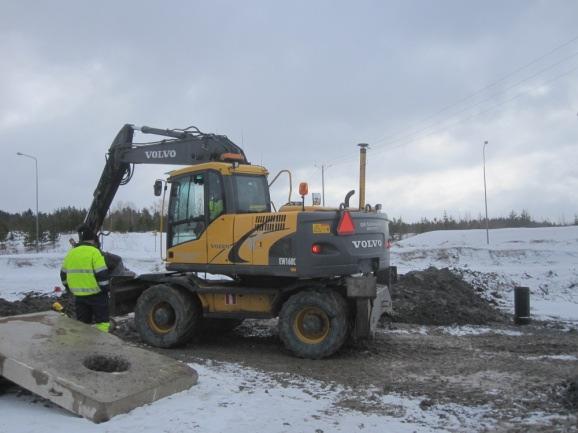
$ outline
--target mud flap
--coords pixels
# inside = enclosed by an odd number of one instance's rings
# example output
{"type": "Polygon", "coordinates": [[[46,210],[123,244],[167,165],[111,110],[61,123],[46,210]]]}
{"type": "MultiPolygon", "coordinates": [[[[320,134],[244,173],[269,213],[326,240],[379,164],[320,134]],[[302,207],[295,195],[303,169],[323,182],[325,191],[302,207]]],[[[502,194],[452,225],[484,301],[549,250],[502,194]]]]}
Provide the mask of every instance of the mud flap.
{"type": "Polygon", "coordinates": [[[392,303],[389,288],[385,285],[378,285],[375,299],[367,298],[359,298],[355,299],[355,318],[354,327],[352,333],[353,340],[359,339],[370,338],[374,336],[379,320],[383,314],[392,312],[392,303]]]}
{"type": "Polygon", "coordinates": [[[382,314],[392,311],[392,305],[390,293],[387,285],[377,284],[377,279],[372,276],[363,276],[361,277],[347,277],[346,281],[347,297],[354,301],[355,309],[355,319],[352,334],[353,339],[359,339],[372,337],[375,332],[377,325],[382,314]]]}
{"type": "Polygon", "coordinates": [[[390,314],[393,312],[391,295],[387,285],[377,285],[377,294],[376,298],[372,302],[372,306],[370,318],[370,336],[373,336],[377,327],[379,320],[384,313],[388,313],[390,314]]]}

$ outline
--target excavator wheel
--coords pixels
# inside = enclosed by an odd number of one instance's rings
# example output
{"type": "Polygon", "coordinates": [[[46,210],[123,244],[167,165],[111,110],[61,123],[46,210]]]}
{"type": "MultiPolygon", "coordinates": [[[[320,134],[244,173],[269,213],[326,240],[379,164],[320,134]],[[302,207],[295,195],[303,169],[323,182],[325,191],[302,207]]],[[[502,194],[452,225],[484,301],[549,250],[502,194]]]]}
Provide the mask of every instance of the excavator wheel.
{"type": "Polygon", "coordinates": [[[151,287],[144,291],[138,299],[135,311],[135,326],[141,337],[147,343],[156,347],[168,348],[182,344],[189,340],[198,329],[202,315],[200,303],[194,294],[178,288],[163,284],[159,284],[151,287]]]}
{"type": "Polygon", "coordinates": [[[331,290],[306,290],[293,295],[284,303],[279,316],[279,335],[286,348],[299,357],[313,359],[320,359],[331,355],[339,349],[348,337],[349,327],[347,303],[339,293],[331,290]]]}

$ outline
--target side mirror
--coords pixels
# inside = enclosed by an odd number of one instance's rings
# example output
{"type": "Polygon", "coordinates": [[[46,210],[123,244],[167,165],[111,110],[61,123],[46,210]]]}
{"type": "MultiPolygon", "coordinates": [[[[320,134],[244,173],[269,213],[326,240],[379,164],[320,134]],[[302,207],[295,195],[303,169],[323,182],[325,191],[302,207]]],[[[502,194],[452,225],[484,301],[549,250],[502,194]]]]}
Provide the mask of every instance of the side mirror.
{"type": "Polygon", "coordinates": [[[160,180],[156,180],[154,184],[154,195],[158,197],[161,196],[162,192],[162,181],[160,180]]]}
{"type": "Polygon", "coordinates": [[[305,182],[303,182],[299,184],[299,195],[302,196],[302,197],[307,195],[308,193],[308,184],[305,182]]]}

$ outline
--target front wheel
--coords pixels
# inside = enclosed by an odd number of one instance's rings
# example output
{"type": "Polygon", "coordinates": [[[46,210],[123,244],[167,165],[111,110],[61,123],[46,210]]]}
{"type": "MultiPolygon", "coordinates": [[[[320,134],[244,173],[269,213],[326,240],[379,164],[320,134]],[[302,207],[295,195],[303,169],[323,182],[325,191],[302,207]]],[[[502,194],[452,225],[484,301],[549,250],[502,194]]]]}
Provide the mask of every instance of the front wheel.
{"type": "Polygon", "coordinates": [[[285,346],[296,355],[303,358],[318,359],[329,356],[337,351],[347,339],[349,328],[347,303],[340,294],[331,290],[312,290],[300,292],[292,296],[284,303],[279,316],[279,335],[285,346]]]}
{"type": "Polygon", "coordinates": [[[199,301],[193,294],[185,290],[162,284],[151,287],[144,291],[138,299],[135,311],[135,325],[142,339],[147,343],[156,347],[167,348],[183,344],[191,338],[194,332],[198,329],[202,313],[199,301]]]}

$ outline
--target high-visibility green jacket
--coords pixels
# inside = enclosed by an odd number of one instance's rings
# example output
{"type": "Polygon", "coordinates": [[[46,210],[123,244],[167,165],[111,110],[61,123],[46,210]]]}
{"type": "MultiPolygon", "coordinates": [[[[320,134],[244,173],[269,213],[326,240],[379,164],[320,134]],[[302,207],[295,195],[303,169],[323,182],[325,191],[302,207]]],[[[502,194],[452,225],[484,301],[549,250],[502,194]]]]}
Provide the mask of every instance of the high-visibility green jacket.
{"type": "Polygon", "coordinates": [[[69,288],[73,295],[78,296],[86,296],[98,294],[103,290],[107,290],[109,282],[109,274],[104,257],[98,248],[89,244],[82,244],[70,250],[63,261],[61,272],[61,277],[63,284],[69,288]]]}
{"type": "Polygon", "coordinates": [[[209,200],[209,220],[211,221],[220,215],[223,211],[223,201],[221,200],[209,200]]]}

